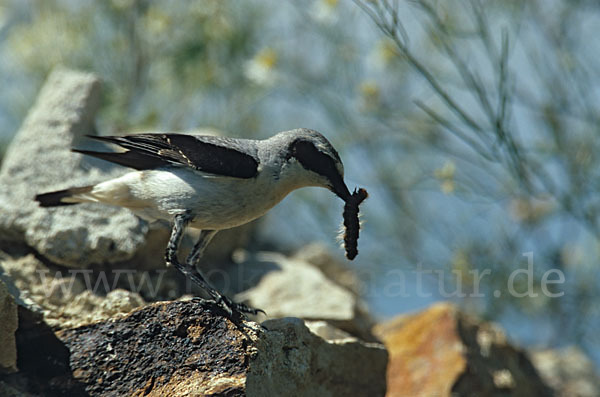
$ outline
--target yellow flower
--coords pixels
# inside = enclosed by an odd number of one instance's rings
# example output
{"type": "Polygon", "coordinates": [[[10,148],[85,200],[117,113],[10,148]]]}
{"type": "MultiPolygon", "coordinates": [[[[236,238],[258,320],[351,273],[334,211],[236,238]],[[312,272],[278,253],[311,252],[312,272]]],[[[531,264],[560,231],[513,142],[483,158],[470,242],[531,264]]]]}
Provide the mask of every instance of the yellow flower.
{"type": "Polygon", "coordinates": [[[134,6],[135,2],[135,0],[112,0],[111,2],[113,7],[117,9],[125,10],[130,8],[134,6]]]}
{"type": "Polygon", "coordinates": [[[362,101],[362,106],[364,110],[373,110],[379,105],[380,101],[380,96],[381,94],[379,85],[373,81],[364,81],[358,87],[362,101]]]}
{"type": "Polygon", "coordinates": [[[454,254],[451,263],[453,273],[460,277],[464,285],[471,285],[473,281],[473,275],[470,270],[473,270],[473,266],[470,260],[468,250],[464,249],[458,249],[454,254]]]}
{"type": "Polygon", "coordinates": [[[256,56],[245,64],[245,74],[248,79],[258,84],[267,84],[272,83],[275,77],[274,69],[278,61],[278,54],[273,48],[265,48],[255,55],[256,56]]]}
{"type": "Polygon", "coordinates": [[[445,194],[450,194],[454,192],[455,188],[455,183],[454,178],[456,170],[455,162],[449,160],[440,168],[439,168],[434,171],[434,175],[440,182],[440,187],[441,191],[445,194]]]}
{"type": "Polygon", "coordinates": [[[311,14],[315,20],[324,23],[333,23],[337,18],[337,14],[335,9],[337,8],[339,0],[319,0],[314,3],[312,7],[311,14]]]}
{"type": "Polygon", "coordinates": [[[149,36],[153,36],[165,34],[170,24],[170,17],[164,12],[156,6],[150,6],[144,16],[144,24],[147,32],[149,36]]]}
{"type": "Polygon", "coordinates": [[[378,63],[379,63],[383,66],[387,66],[392,61],[399,56],[399,51],[394,42],[387,38],[382,40],[377,43],[374,56],[376,57],[378,63]]]}
{"type": "Polygon", "coordinates": [[[550,197],[520,197],[512,200],[510,204],[510,213],[513,219],[520,222],[527,222],[532,223],[538,221],[548,214],[553,211],[556,206],[555,202],[550,197]]]}
{"type": "Polygon", "coordinates": [[[269,48],[265,48],[258,53],[255,58],[257,63],[268,69],[274,68],[278,60],[278,56],[274,49],[269,48]]]}

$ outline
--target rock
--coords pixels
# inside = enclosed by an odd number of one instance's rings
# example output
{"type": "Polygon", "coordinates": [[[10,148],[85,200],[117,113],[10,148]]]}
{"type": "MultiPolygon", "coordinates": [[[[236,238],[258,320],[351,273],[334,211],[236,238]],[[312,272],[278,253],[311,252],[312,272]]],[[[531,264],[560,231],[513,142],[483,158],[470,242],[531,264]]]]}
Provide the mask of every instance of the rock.
{"type": "Polygon", "coordinates": [[[333,326],[325,321],[305,321],[305,324],[310,331],[314,334],[328,341],[340,340],[350,338],[354,338],[348,333],[333,326]]]}
{"type": "Polygon", "coordinates": [[[532,351],[528,352],[534,365],[544,381],[553,388],[557,397],[594,397],[600,395],[600,377],[593,362],[578,348],[572,346],[556,350],[550,349],[544,350],[532,351]]]}
{"type": "Polygon", "coordinates": [[[46,311],[57,311],[59,306],[63,306],[69,302],[78,294],[85,290],[85,285],[65,270],[51,270],[32,254],[15,258],[6,255],[0,263],[0,270],[7,276],[17,289],[17,296],[24,306],[34,306],[46,311]]]}
{"type": "Polygon", "coordinates": [[[377,343],[365,343],[353,337],[325,341],[309,331],[299,318],[286,318],[266,321],[262,325],[268,330],[263,338],[259,339],[257,355],[251,363],[246,383],[248,396],[273,396],[277,395],[312,396],[381,396],[385,394],[385,370],[387,363],[387,353],[383,346],[377,343]]]}
{"type": "Polygon", "coordinates": [[[144,300],[137,293],[118,289],[107,291],[96,291],[100,294],[93,294],[96,284],[89,278],[91,272],[56,270],[52,271],[32,254],[18,258],[5,257],[0,265],[0,269],[8,276],[17,289],[17,297],[24,307],[42,314],[45,323],[54,328],[66,328],[79,326],[103,320],[128,313],[137,307],[145,305],[144,300]]]}
{"type": "Polygon", "coordinates": [[[69,366],[70,353],[66,346],[57,337],[51,328],[44,322],[42,317],[39,313],[30,311],[19,305],[19,326],[16,333],[17,345],[17,359],[19,372],[12,374],[0,376],[0,395],[15,396],[86,396],[84,387],[74,379],[69,366]]]}
{"type": "MultiPolygon", "coordinates": [[[[56,208],[39,208],[33,198],[37,193],[96,183],[125,173],[129,169],[70,152],[73,146],[91,148],[100,145],[80,138],[95,134],[94,119],[100,103],[100,84],[98,78],[91,74],[59,69],[51,73],[23,124],[9,146],[0,173],[0,212],[4,214],[0,219],[0,240],[24,242],[54,263],[75,268],[89,268],[95,264],[109,263],[144,269],[164,268],[164,251],[170,228],[153,228],[146,242],[149,226],[127,210],[100,204],[86,204],[56,208]]],[[[207,250],[206,261],[222,263],[229,260],[233,250],[246,243],[252,225],[220,232],[207,250]]],[[[193,133],[216,134],[211,130],[198,130],[193,133]]],[[[188,249],[195,243],[189,236],[186,240],[188,249]]]]}
{"type": "MultiPolygon", "coordinates": [[[[261,273],[262,277],[255,286],[237,295],[238,299],[248,302],[251,306],[263,309],[270,318],[287,317],[297,317],[308,320],[324,320],[336,327],[365,340],[374,340],[370,330],[372,322],[367,312],[365,304],[353,293],[330,280],[317,268],[302,260],[289,258],[277,253],[263,253],[257,256],[256,261],[250,261],[243,265],[247,272],[261,273]]],[[[247,279],[256,279],[257,275],[248,275],[247,279]]]]}
{"type": "Polygon", "coordinates": [[[431,395],[448,396],[543,396],[552,395],[552,391],[545,385],[525,353],[507,342],[502,331],[492,324],[480,322],[462,313],[451,304],[439,303],[420,313],[400,317],[375,328],[375,334],[383,340],[390,354],[390,360],[387,373],[388,396],[427,396],[431,395]]]}
{"type": "Polygon", "coordinates": [[[87,164],[82,156],[69,151],[74,143],[85,134],[94,134],[94,118],[100,104],[100,84],[98,78],[91,74],[65,70],[56,70],[50,74],[33,107],[28,114],[21,128],[8,147],[0,173],[0,212],[4,214],[0,219],[0,240],[23,241],[47,258],[58,264],[82,268],[94,263],[113,263],[131,258],[144,241],[147,225],[126,210],[94,204],[47,209],[39,208],[33,199],[36,193],[79,185],[86,185],[117,175],[125,170],[108,173],[94,167],[89,171],[84,168],[87,164]]]}
{"type": "MultiPolygon", "coordinates": [[[[211,315],[196,304],[189,302],[172,302],[155,304],[134,312],[122,319],[115,319],[87,326],[58,332],[59,337],[71,352],[70,363],[75,378],[86,387],[86,391],[91,395],[173,395],[182,396],[240,392],[243,390],[248,357],[256,353],[251,339],[243,335],[241,331],[223,317],[211,315]]],[[[257,324],[247,330],[249,335],[255,336],[257,324]]]]}
{"type": "Polygon", "coordinates": [[[348,290],[358,295],[364,290],[364,286],[354,271],[338,261],[330,252],[328,248],[323,243],[311,243],[301,248],[293,255],[293,259],[306,262],[320,269],[327,278],[348,290]]]}
{"type": "Polygon", "coordinates": [[[0,279],[0,373],[13,372],[17,370],[17,355],[15,333],[18,327],[18,321],[17,306],[13,297],[9,294],[7,286],[0,279]]]}
{"type": "Polygon", "coordinates": [[[39,349],[36,364],[26,368],[20,378],[9,378],[6,383],[26,393],[43,392],[54,395],[78,395],[84,392],[92,396],[133,395],[166,396],[237,395],[260,396],[268,395],[325,396],[383,395],[385,391],[385,368],[388,356],[382,345],[365,343],[351,337],[333,341],[326,341],[310,332],[300,319],[280,319],[266,322],[263,327],[256,323],[247,321],[233,322],[221,314],[217,314],[194,302],[158,302],[134,311],[126,316],[76,328],[61,330],[56,333],[57,338],[45,331],[21,336],[20,342],[27,346],[23,355],[39,349]]]}
{"type": "Polygon", "coordinates": [[[110,291],[106,296],[98,296],[87,290],[79,294],[59,311],[55,313],[51,313],[45,317],[46,323],[54,328],[68,328],[81,326],[113,318],[123,317],[134,309],[145,305],[146,303],[138,294],[130,291],[119,289],[110,291]]]}

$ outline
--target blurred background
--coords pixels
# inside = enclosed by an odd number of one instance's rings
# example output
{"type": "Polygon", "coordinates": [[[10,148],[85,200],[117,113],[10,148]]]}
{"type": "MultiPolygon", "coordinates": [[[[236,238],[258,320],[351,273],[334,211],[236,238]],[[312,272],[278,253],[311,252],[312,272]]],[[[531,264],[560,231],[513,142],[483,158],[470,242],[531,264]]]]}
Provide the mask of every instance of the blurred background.
{"type": "MultiPolygon", "coordinates": [[[[529,347],[581,346],[600,364],[598,289],[599,285],[600,191],[600,40],[595,39],[600,21],[600,5],[597,1],[575,0],[512,1],[474,0],[449,1],[213,0],[174,2],[131,0],[90,1],[70,0],[1,0],[0,5],[0,144],[3,151],[20,125],[50,69],[61,66],[94,72],[104,80],[104,103],[97,127],[102,134],[147,130],[182,131],[210,127],[232,136],[262,139],[281,131],[305,126],[323,132],[337,148],[345,164],[347,185],[365,187],[371,195],[361,208],[364,222],[356,261],[347,263],[363,280],[362,293],[379,319],[422,308],[438,300],[452,300],[468,311],[501,323],[512,340],[529,347]],[[563,295],[553,298],[540,286],[545,273],[552,268],[562,272],[565,281],[548,286],[549,292],[563,295]],[[527,269],[531,263],[531,279],[522,272],[512,279],[519,294],[509,293],[507,284],[516,269],[527,269]]],[[[307,188],[294,193],[262,219],[255,247],[291,251],[315,240],[326,244],[343,261],[343,252],[336,239],[342,220],[342,203],[328,191],[307,188]]],[[[549,279],[561,281],[557,271],[549,279]]]]}

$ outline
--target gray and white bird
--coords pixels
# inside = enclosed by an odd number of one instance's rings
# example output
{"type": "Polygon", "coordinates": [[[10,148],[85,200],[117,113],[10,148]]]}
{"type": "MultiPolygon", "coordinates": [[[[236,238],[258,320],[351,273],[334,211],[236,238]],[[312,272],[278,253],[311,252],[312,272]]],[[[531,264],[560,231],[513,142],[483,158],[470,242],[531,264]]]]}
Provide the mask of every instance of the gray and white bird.
{"type": "Polygon", "coordinates": [[[73,149],[74,152],[92,156],[134,169],[120,177],[93,185],[40,194],[35,197],[42,207],[60,206],[88,202],[97,202],[127,208],[147,221],[166,220],[172,223],[172,230],[165,254],[167,265],[173,265],[208,293],[216,304],[230,314],[236,312],[256,314],[259,310],[232,301],[210,285],[196,266],[207,245],[218,231],[247,223],[263,215],[292,191],[301,187],[314,186],[327,188],[347,203],[352,196],[343,179],[344,171],[342,162],[337,152],[326,138],[318,132],[307,129],[297,129],[277,134],[266,140],[238,139],[214,136],[177,134],[138,134],[122,136],[89,136],[94,139],[118,145],[126,150],[118,152],[101,152],[73,149]],[[184,263],[180,263],[176,255],[185,227],[201,229],[200,237],[184,263]]]}

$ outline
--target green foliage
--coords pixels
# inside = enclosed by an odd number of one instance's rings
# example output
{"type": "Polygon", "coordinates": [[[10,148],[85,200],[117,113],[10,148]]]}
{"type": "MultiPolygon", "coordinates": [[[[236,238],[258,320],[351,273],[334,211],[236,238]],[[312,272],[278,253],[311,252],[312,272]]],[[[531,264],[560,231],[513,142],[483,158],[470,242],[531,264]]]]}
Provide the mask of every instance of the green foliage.
{"type": "Polygon", "coordinates": [[[600,61],[586,45],[593,33],[588,24],[600,15],[600,6],[566,1],[509,3],[490,1],[467,1],[454,4],[422,0],[413,2],[410,6],[398,1],[360,1],[354,3],[363,10],[386,38],[394,43],[397,53],[410,68],[413,76],[430,89],[414,101],[432,125],[435,141],[424,135],[425,152],[437,147],[439,156],[451,159],[433,173],[444,192],[455,194],[462,204],[473,203],[470,216],[482,218],[483,228],[466,232],[465,227],[476,222],[453,224],[454,235],[439,236],[455,254],[450,264],[459,264],[462,269],[493,269],[496,277],[488,283],[484,312],[496,320],[517,307],[554,324],[556,341],[573,340],[588,346],[598,342],[594,336],[599,313],[592,307],[599,294],[588,287],[599,283],[596,273],[600,232],[600,208],[598,204],[598,159],[600,118],[597,113],[600,61]],[[568,298],[550,299],[540,294],[534,299],[495,298],[492,294],[524,260],[521,255],[529,250],[535,255],[537,286],[543,272],[551,268],[567,273],[567,282],[561,286],[568,298]],[[413,12],[423,33],[408,35],[409,12],[413,12]],[[477,215],[475,207],[488,213],[477,215]]]}
{"type": "MultiPolygon", "coordinates": [[[[230,1],[202,0],[185,2],[131,1],[123,0],[73,3],[59,0],[51,0],[37,3],[12,27],[6,40],[8,49],[14,58],[14,62],[26,68],[29,76],[39,84],[51,69],[58,65],[97,72],[106,81],[106,99],[102,122],[110,128],[120,130],[135,128],[162,127],[181,129],[199,125],[198,108],[203,106],[206,96],[216,96],[229,103],[235,102],[238,95],[250,100],[261,92],[245,84],[244,65],[256,49],[261,13],[249,6],[244,8],[243,15],[230,1]]],[[[218,118],[208,121],[216,126],[237,129],[246,121],[234,118],[232,122],[226,122],[218,118]]]]}

